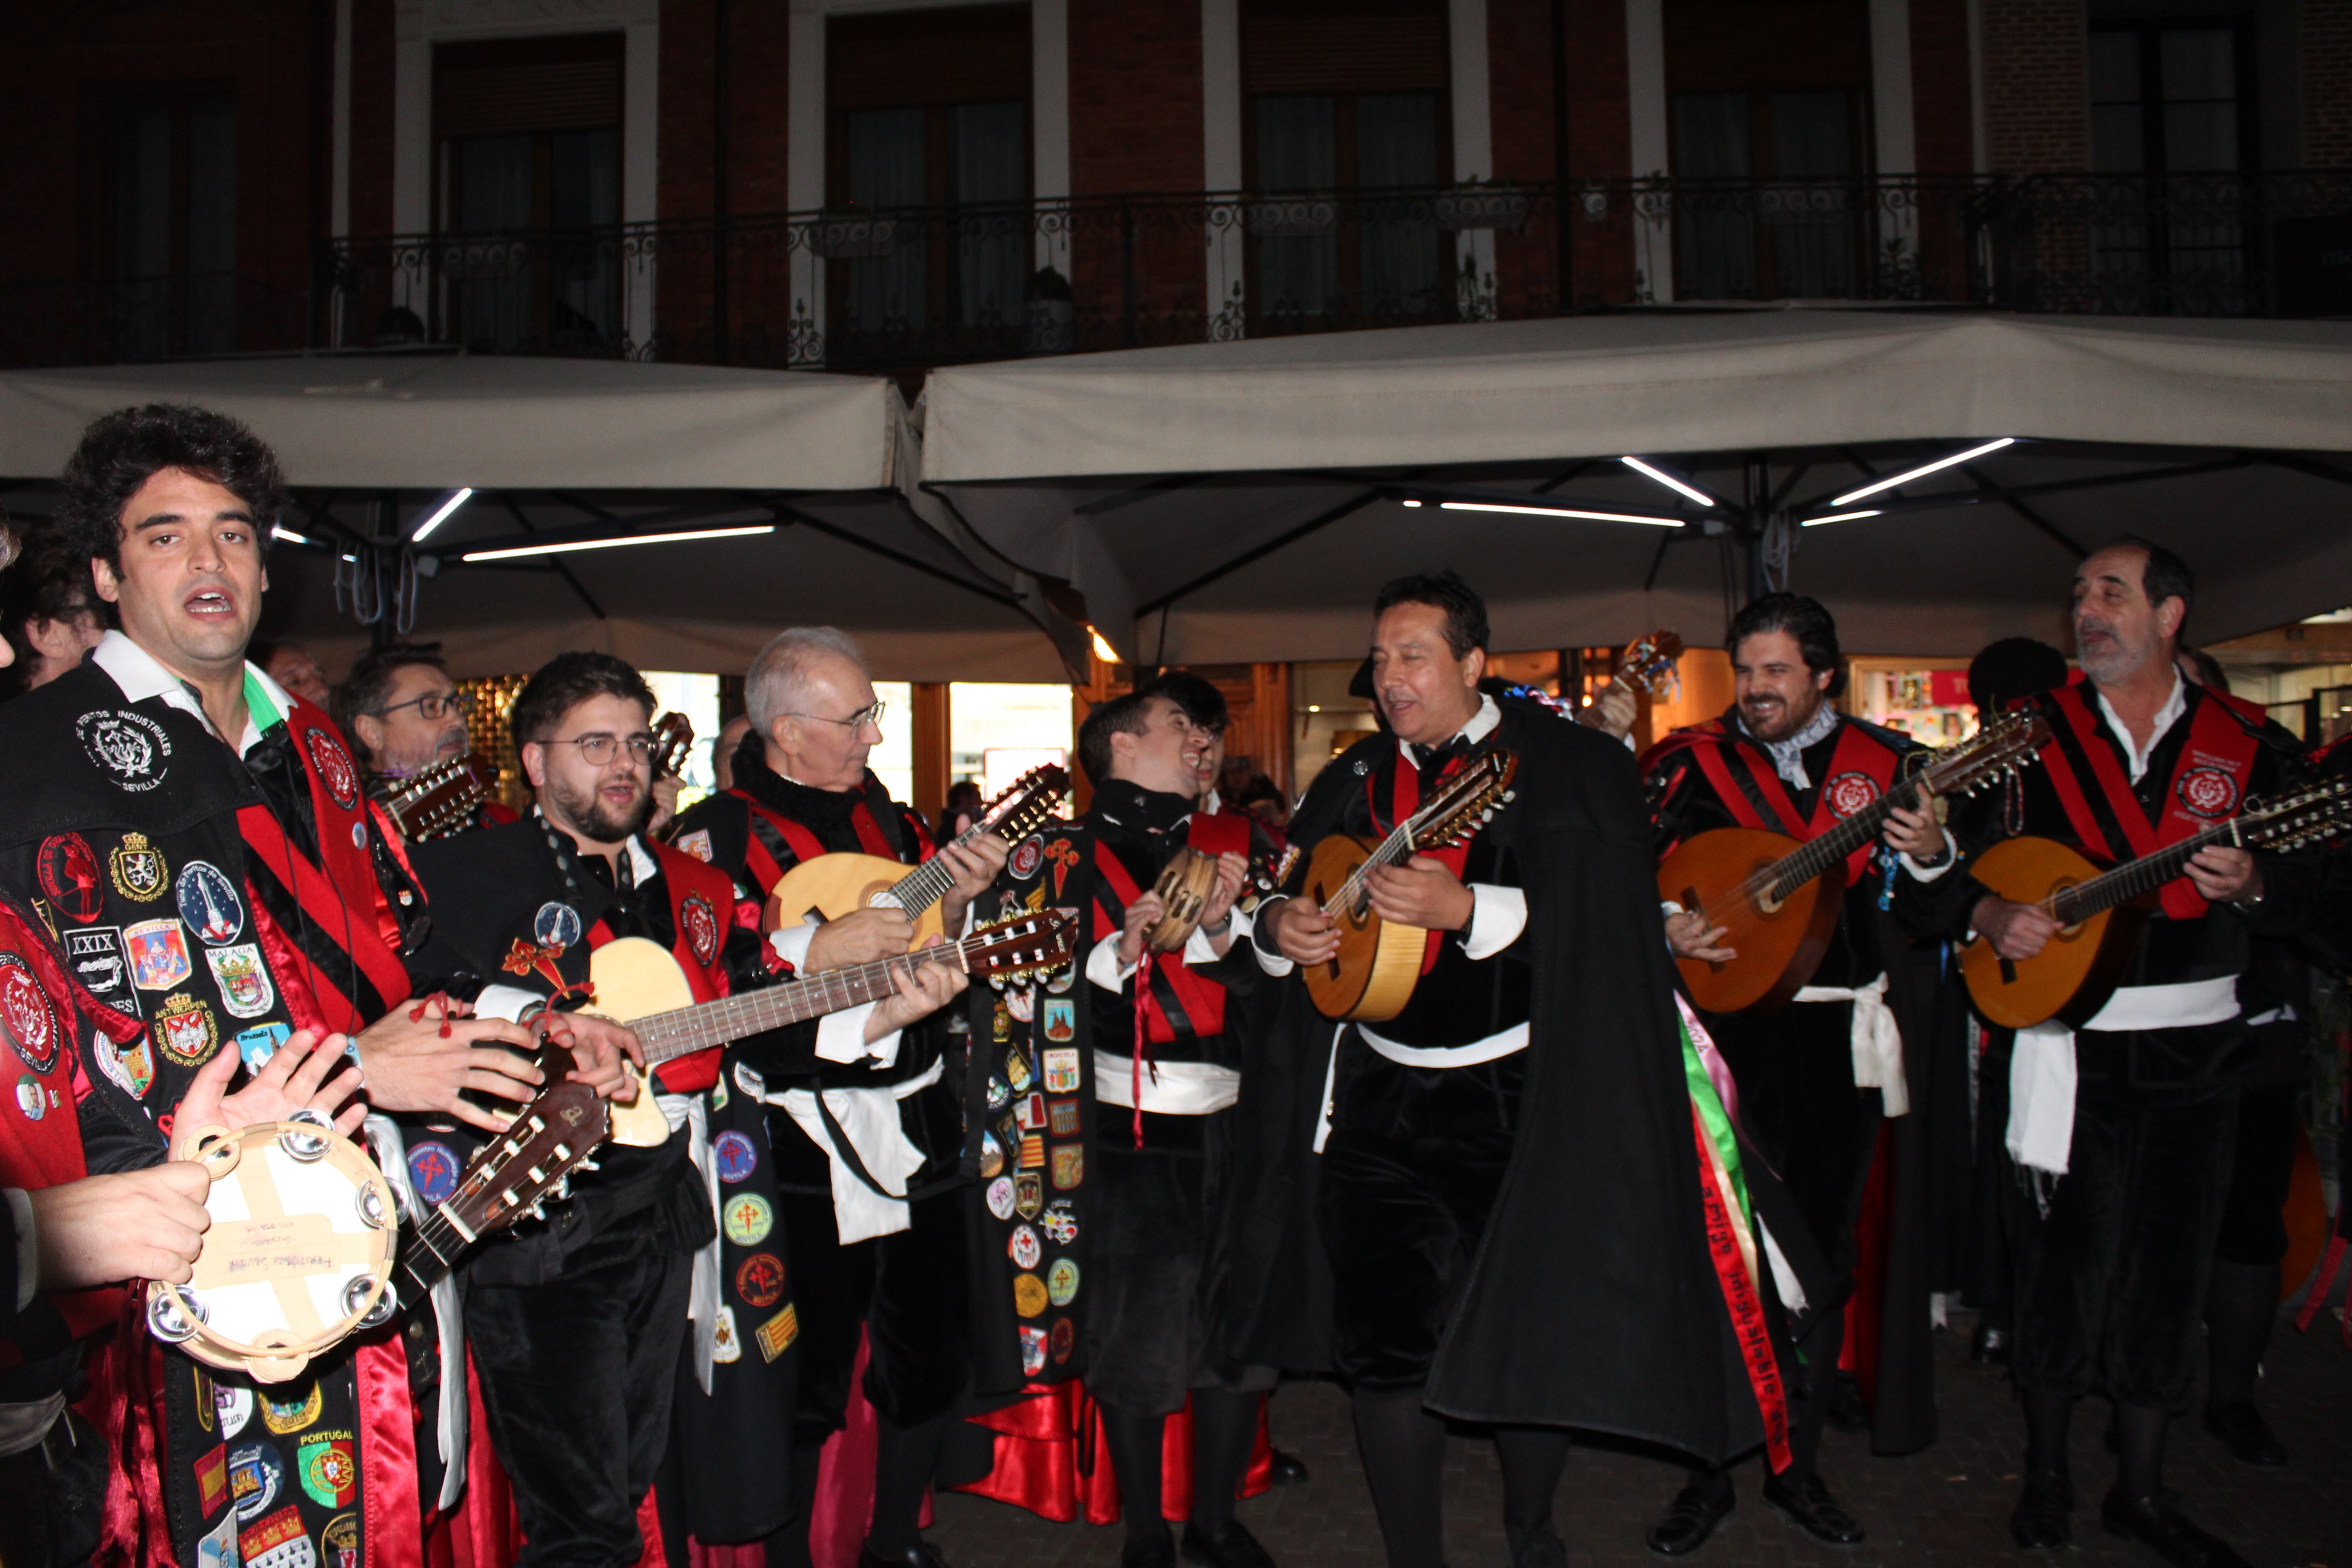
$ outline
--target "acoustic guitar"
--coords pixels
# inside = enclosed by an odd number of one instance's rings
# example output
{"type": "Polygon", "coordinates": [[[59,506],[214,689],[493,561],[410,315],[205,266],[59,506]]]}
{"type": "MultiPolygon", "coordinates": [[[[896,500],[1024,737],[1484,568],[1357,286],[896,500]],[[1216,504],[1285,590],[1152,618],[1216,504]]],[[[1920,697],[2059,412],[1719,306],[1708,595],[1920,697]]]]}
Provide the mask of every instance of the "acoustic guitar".
{"type": "Polygon", "coordinates": [[[2054,1018],[2079,1028],[2105,1005],[2127,964],[2142,927],[2154,912],[2163,886],[2184,874],[2188,859],[2212,844],[2280,850],[2336,836],[2352,825],[2352,778],[2290,794],[2266,804],[2252,803],[2240,815],[2147,856],[2105,869],[2069,847],[2030,835],[2004,840],[1979,856],[1969,868],[1975,879],[2000,898],[2043,907],[2061,927],[2037,956],[2018,962],[2000,958],[1981,936],[1961,950],[1962,976],[1980,1014],[1996,1026],[2021,1029],[2054,1018]]]}
{"type": "Polygon", "coordinates": [[[464,828],[476,807],[495,795],[499,780],[497,766],[477,753],[469,753],[427,768],[394,785],[379,802],[404,840],[414,843],[441,837],[464,828]]]}
{"type": "MultiPolygon", "coordinates": [[[[816,857],[797,864],[780,878],[768,900],[769,929],[781,931],[803,922],[812,911],[834,921],[865,907],[896,906],[914,923],[913,948],[943,932],[940,902],[953,885],[953,871],[939,855],[914,868],[885,857],[841,852],[816,857]]],[[[1051,819],[1069,788],[1068,775],[1062,767],[1048,764],[1030,771],[1002,794],[954,843],[967,846],[986,834],[1016,845],[1051,819]]]]}
{"type": "Polygon", "coordinates": [[[1660,866],[1656,880],[1662,898],[1701,914],[1706,929],[1727,928],[1721,943],[1735,950],[1736,957],[1721,961],[1676,959],[1694,1005],[1717,1014],[1778,1009],[1808,982],[1818,967],[1839,918],[1848,856],[1880,835],[1893,808],[1917,809],[1926,795],[1969,795],[2030,764],[2050,733],[2040,715],[2020,714],[1998,721],[1964,743],[1941,753],[1924,770],[1897,781],[1877,799],[1808,842],[1763,829],[1717,828],[1696,834],[1675,848],[1660,866]]]}
{"type": "Polygon", "coordinates": [[[1339,929],[1339,950],[1328,962],[1305,969],[1305,980],[1317,1008],[1328,1018],[1361,1022],[1385,1022],[1403,1010],[1420,976],[1426,943],[1426,929],[1384,921],[1372,908],[1366,879],[1372,866],[1399,864],[1423,850],[1449,845],[1475,831],[1513,798],[1511,787],[1519,763],[1516,752],[1497,750],[1475,753],[1458,772],[1441,780],[1433,797],[1379,842],[1339,833],[1318,842],[1309,859],[1304,889],[1339,929]]]}

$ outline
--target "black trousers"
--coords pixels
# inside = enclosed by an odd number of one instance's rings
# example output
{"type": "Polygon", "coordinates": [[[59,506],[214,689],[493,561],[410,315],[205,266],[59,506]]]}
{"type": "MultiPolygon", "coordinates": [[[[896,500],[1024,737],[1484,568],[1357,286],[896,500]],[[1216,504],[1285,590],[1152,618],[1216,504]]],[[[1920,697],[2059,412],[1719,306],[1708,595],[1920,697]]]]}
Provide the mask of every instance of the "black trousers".
{"type": "Polygon", "coordinates": [[[782,1191],[779,1202],[800,1332],[795,1444],[815,1447],[842,1426],[861,1328],[867,1335],[870,1354],[863,1390],[882,1420],[903,1428],[917,1426],[950,1410],[970,1377],[964,1199],[952,1189],[909,1205],[909,1229],[846,1246],[839,1241],[831,1195],[782,1191]]]}
{"type": "Polygon", "coordinates": [[[2169,1411],[2185,1407],[2193,1384],[2206,1286],[2231,1172],[2240,1103],[2235,1085],[2150,1092],[2099,1069],[2116,1046],[2086,1033],[2075,1037],[2082,1067],[2067,1171],[2050,1193],[2046,1215],[2025,1184],[2011,1190],[2010,1225],[2015,1258],[2015,1339],[2012,1371],[2020,1386],[2080,1396],[2100,1391],[2122,1405],[2169,1411]]]}
{"type": "Polygon", "coordinates": [[[634,1568],[643,1551],[635,1509],[654,1480],[668,1442],[677,1361],[687,1327],[690,1258],[660,1251],[642,1235],[625,1232],[590,1243],[562,1279],[538,1286],[474,1286],[467,1297],[468,1335],[495,1447],[512,1485],[519,1523],[527,1540],[517,1568],[634,1568]]]}
{"type": "Polygon", "coordinates": [[[2297,1132],[2297,1089],[2291,1086],[2245,1089],[2240,1102],[2232,1170],[2214,1252],[2219,1262],[2253,1266],[2277,1264],[2284,1258],[2288,1245],[2284,1212],[2292,1184],[2297,1132]]]}

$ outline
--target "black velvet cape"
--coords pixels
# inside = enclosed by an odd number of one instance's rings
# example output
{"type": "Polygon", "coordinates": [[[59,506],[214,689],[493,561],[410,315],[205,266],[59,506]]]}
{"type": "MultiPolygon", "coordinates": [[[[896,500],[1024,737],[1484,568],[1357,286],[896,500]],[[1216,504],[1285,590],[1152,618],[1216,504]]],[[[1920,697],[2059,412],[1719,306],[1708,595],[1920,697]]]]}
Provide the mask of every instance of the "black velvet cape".
{"type": "MultiPolygon", "coordinates": [[[[1500,696],[1502,723],[1490,742],[1519,755],[1516,798],[1484,831],[1516,860],[1527,896],[1533,963],[1529,1057],[1517,1143],[1470,1278],[1440,1345],[1426,1393],[1429,1408],[1465,1421],[1576,1427],[1663,1445],[1712,1464],[1759,1446],[1763,1429],[1705,1242],[1693,1111],[1684,1076],[1674,976],[1653,876],[1652,828],[1630,751],[1534,700],[1500,696]]],[[[1310,1371],[1329,1364],[1329,1265],[1314,1228],[1315,1133],[1334,1031],[1295,982],[1287,987],[1279,1019],[1244,1073],[1244,1224],[1234,1263],[1229,1349],[1239,1358],[1310,1371]]],[[[1308,847],[1339,826],[1397,743],[1385,733],[1355,744],[1319,774],[1292,823],[1295,839],[1308,847]]]]}

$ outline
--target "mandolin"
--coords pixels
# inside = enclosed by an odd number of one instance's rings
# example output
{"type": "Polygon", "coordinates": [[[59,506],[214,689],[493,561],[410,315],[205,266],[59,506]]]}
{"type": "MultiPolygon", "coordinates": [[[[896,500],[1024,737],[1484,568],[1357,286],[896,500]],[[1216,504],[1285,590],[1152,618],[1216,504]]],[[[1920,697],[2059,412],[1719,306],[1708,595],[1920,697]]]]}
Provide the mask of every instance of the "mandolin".
{"type": "Polygon", "coordinates": [[[681,775],[686,756],[694,741],[694,731],[690,720],[682,713],[673,711],[663,714],[652,727],[655,744],[649,759],[653,779],[681,775]]]}
{"type": "Polygon", "coordinates": [[[379,802],[404,840],[415,843],[463,829],[477,807],[495,795],[500,779],[495,764],[477,753],[469,753],[425,769],[394,785],[379,802]]]}
{"type": "Polygon", "coordinates": [[[2105,1006],[2127,965],[2141,928],[2155,911],[2159,889],[2184,874],[2187,861],[2205,847],[2219,845],[2282,850],[2338,835],[2352,824],[2352,778],[2284,795],[2139,858],[2106,869],[2059,842],[2030,836],[2009,838],[1987,849],[1969,868],[1974,879],[2001,899],[2042,906],[2062,926],[2036,957],[2015,962],[2000,957],[1981,936],[1961,950],[1961,970],[1971,997],[1985,1018],[1997,1026],[2021,1029],[2054,1018],[2079,1028],[2105,1006]]]}
{"type": "Polygon", "coordinates": [[[1305,969],[1305,979],[1315,1005],[1328,1018],[1378,1023],[1393,1017],[1404,1008],[1421,974],[1428,931],[1424,929],[1383,921],[1372,908],[1366,876],[1374,865],[1398,865],[1422,850],[1454,843],[1475,831],[1513,798],[1511,788],[1519,763],[1516,752],[1496,750],[1479,752],[1440,783],[1433,797],[1379,842],[1345,834],[1332,834],[1317,845],[1308,863],[1305,889],[1338,928],[1340,948],[1329,962],[1305,969]]]}
{"type": "Polygon", "coordinates": [[[1967,795],[2030,765],[2050,731],[2040,715],[2021,714],[1997,721],[1963,744],[1939,753],[1924,770],[1896,781],[1881,796],[1810,841],[1756,828],[1730,827],[1698,833],[1675,849],[1661,865],[1656,879],[1662,898],[1701,913],[1705,929],[1727,928],[1722,942],[1738,954],[1729,960],[1676,959],[1695,1006],[1717,1014],[1780,1008],[1811,978],[1824,953],[1839,916],[1848,856],[1880,835],[1893,808],[1916,809],[1927,795],[1967,795]]]}
{"type": "MultiPolygon", "coordinates": [[[[866,907],[895,905],[914,922],[913,947],[943,931],[940,903],[953,884],[953,871],[938,855],[913,868],[884,857],[842,852],[804,860],[785,872],[771,891],[768,908],[769,929],[780,931],[803,922],[812,911],[832,921],[866,907]]],[[[1050,820],[1068,790],[1068,775],[1062,767],[1048,764],[1030,771],[1002,794],[954,843],[967,846],[986,833],[1015,845],[1050,820]]]]}

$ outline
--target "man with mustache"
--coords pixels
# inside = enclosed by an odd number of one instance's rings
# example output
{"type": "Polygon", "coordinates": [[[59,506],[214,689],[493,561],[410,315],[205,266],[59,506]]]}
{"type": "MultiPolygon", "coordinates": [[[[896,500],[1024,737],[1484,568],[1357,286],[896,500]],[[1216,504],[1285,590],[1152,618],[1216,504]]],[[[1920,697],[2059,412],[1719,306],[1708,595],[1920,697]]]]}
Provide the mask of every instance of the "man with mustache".
{"type": "MultiPolygon", "coordinates": [[[[1790,1324],[1801,1363],[1791,1367],[1790,1467],[1763,1482],[1763,1497],[1813,1537],[1838,1546],[1860,1542],[1864,1531],[1836,1501],[1814,1464],[1833,1388],[1857,1253],[1854,1233],[1884,1114],[1904,1113],[1902,1062],[1872,1060],[1872,1046],[1892,1029],[1885,944],[1894,935],[1878,907],[1885,869],[1872,845],[1850,857],[1837,925],[1819,970],[1786,1009],[1702,1017],[1738,1084],[1741,1131],[1781,1179],[1796,1210],[1774,1238],[1821,1268],[1805,1311],[1790,1324]]],[[[1758,828],[1810,840],[1874,803],[1922,748],[1904,735],[1843,715],[1832,704],[1846,681],[1832,617],[1816,600],[1781,592],[1754,600],[1734,618],[1727,640],[1735,679],[1735,707],[1717,720],[1667,736],[1644,758],[1645,787],[1656,811],[1660,858],[1701,832],[1727,827],[1758,828]]],[[[1727,1472],[1698,1471],[1647,1539],[1652,1551],[1672,1557],[1695,1552],[1735,1506],[1727,1472]]],[[[1941,829],[1924,814],[1899,812],[1885,834],[1890,856],[1906,855],[1908,875],[1941,875],[1952,863],[1941,829]]],[[[1709,931],[1696,911],[1673,911],[1666,935],[1679,956],[1721,962],[1736,956],[1721,927],[1709,931]]],[[[1750,1171],[1751,1184],[1769,1183],[1768,1173],[1750,1171]]]]}
{"type": "MultiPolygon", "coordinates": [[[[2023,1486],[2010,1524],[2021,1547],[2060,1547],[2070,1542],[2074,1495],[2066,1455],[2074,1404],[2095,1391],[2114,1401],[2117,1476],[2100,1510],[2104,1525],[2186,1568],[2235,1568],[2240,1555],[2189,1520],[2161,1478],[2168,1418],[2189,1400],[2198,1352],[2198,1329],[2230,1180],[2249,1032],[2237,991],[2257,938],[2295,935],[2316,900],[2317,873],[2309,860],[2217,845],[2199,851],[2161,893],[2113,997],[2076,1032],[2054,1022],[2018,1032],[2008,1140],[2026,1178],[2011,1194],[2016,1328],[2012,1368],[2028,1426],[2023,1486]]],[[[1971,856],[2015,831],[2059,840],[2105,863],[2136,858],[2238,815],[2248,796],[2274,792],[2294,776],[2299,743],[2256,707],[2181,679],[2174,655],[2195,592],[2188,565],[2167,549],[2129,537],[2084,559],[2073,580],[2073,623],[2084,679],[2034,699],[2053,733],[2009,807],[1996,790],[1956,811],[1956,837],[1971,856]]],[[[1963,873],[1931,888],[1923,904],[1939,935],[1982,937],[2002,959],[2028,961],[2062,934],[2045,907],[2002,900],[1963,873]]]]}
{"type": "MultiPolygon", "coordinates": [[[[473,700],[449,678],[439,643],[392,644],[362,652],[337,695],[337,711],[369,781],[370,790],[381,799],[404,782],[426,770],[467,755],[473,748],[467,724],[473,700]]],[[[474,807],[467,826],[493,826],[516,819],[517,812],[492,798],[474,807]]]]}

